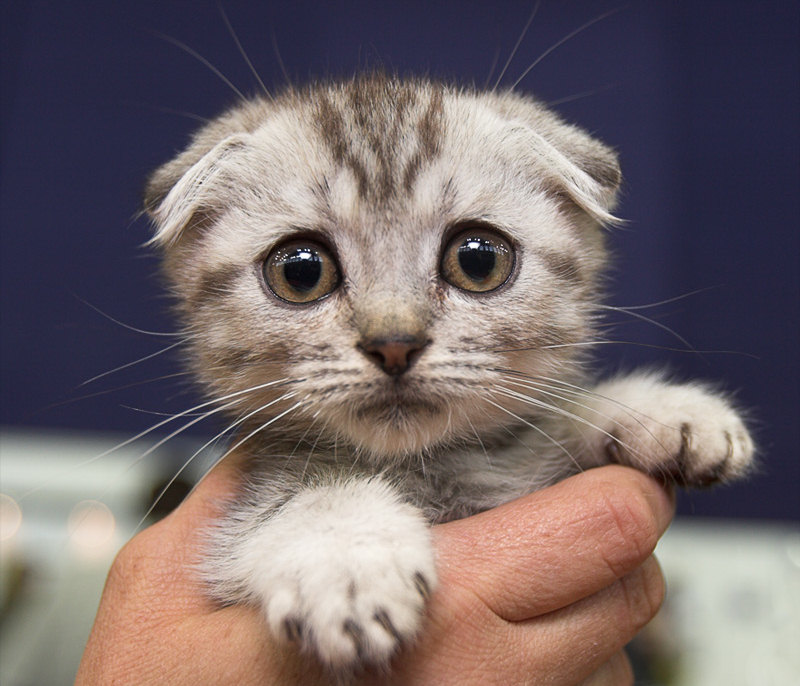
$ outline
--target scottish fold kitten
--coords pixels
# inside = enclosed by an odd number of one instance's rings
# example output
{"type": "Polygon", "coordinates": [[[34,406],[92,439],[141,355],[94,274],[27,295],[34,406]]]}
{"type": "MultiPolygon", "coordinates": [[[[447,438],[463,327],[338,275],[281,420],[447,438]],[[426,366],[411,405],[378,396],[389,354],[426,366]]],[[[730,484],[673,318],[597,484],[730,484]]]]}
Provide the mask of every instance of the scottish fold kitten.
{"type": "Polygon", "coordinates": [[[259,604],[275,637],[296,642],[336,670],[386,661],[419,630],[426,599],[437,584],[429,525],[485,510],[590,467],[616,461],[691,487],[739,478],[752,462],[753,445],[741,418],[725,398],[698,383],[676,384],[650,372],[597,381],[588,368],[606,259],[604,224],[610,224],[621,173],[613,151],[532,99],[515,92],[483,92],[425,80],[403,80],[377,72],[341,82],[316,84],[241,103],[197,132],[187,149],[153,174],[145,198],[188,340],[191,368],[208,393],[230,416],[235,445],[249,454],[243,490],[211,533],[204,573],[219,602],[259,604]]]}

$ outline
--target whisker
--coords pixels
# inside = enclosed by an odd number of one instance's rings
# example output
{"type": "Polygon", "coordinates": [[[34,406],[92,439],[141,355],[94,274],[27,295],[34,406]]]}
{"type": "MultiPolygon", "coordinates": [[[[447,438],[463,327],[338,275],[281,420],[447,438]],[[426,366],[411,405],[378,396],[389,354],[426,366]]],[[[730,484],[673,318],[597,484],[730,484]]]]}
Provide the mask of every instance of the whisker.
{"type": "Polygon", "coordinates": [[[110,315],[91,303],[77,295],[72,295],[83,304],[110,321],[126,329],[134,332],[152,336],[175,337],[181,337],[184,341],[189,340],[190,336],[180,332],[156,332],[142,329],[126,324],[110,315]]]}
{"type": "Polygon", "coordinates": [[[552,437],[540,427],[537,426],[511,411],[487,398],[484,398],[485,402],[489,403],[498,409],[506,413],[523,424],[533,429],[562,450],[569,459],[580,471],[584,471],[583,467],[577,461],[569,450],[559,441],[552,437]]]}
{"type": "Polygon", "coordinates": [[[225,453],[216,460],[214,462],[192,488],[187,496],[188,498],[216,466],[217,466],[234,451],[255,435],[286,415],[290,412],[301,406],[308,398],[302,399],[289,408],[258,427],[245,437],[239,441],[233,446],[225,451],[225,453]]]}
{"type": "MultiPolygon", "coordinates": [[[[669,428],[668,425],[616,399],[559,379],[544,377],[536,378],[524,375],[529,382],[529,386],[521,385],[571,403],[600,415],[608,419],[614,419],[593,407],[587,406],[556,394],[547,393],[542,387],[559,390],[562,392],[586,398],[594,398],[613,405],[623,410],[625,414],[643,429],[663,450],[665,454],[669,452],[666,448],[641,419],[642,417],[650,421],[669,428]],[[555,385],[542,384],[539,378],[549,381],[555,385]]],[[[634,454],[641,454],[615,436],[610,437],[634,454]]],[[[506,379],[510,384],[515,382],[511,379],[506,379]]]]}
{"type": "Polygon", "coordinates": [[[541,0],[537,0],[537,1],[523,29],[509,55],[492,88],[492,92],[496,91],[510,64],[517,52],[521,43],[526,35],[533,20],[537,13],[541,3],[541,0]]]}
{"type": "MultiPolygon", "coordinates": [[[[160,417],[169,417],[173,415],[172,412],[152,410],[147,409],[130,405],[123,404],[119,407],[135,412],[146,415],[160,417]]],[[[189,417],[197,416],[202,413],[194,412],[196,413],[188,413],[184,416],[189,417]]]]}
{"type": "MultiPolygon", "coordinates": [[[[308,401],[308,397],[306,396],[295,404],[259,426],[238,442],[231,448],[227,451],[223,458],[235,450],[251,438],[294,410],[301,406],[308,401]]],[[[296,395],[296,393],[291,393],[289,397],[296,395]]]]}
{"type": "Polygon", "coordinates": [[[213,120],[194,113],[167,107],[156,105],[149,103],[127,100],[124,104],[165,114],[178,116],[196,121],[202,124],[206,124],[213,120]]]}
{"type": "Polygon", "coordinates": [[[507,388],[500,386],[494,386],[495,390],[501,394],[521,401],[544,410],[564,417],[585,425],[611,438],[617,440],[611,434],[596,425],[587,419],[565,409],[507,388]]]}
{"type": "Polygon", "coordinates": [[[241,91],[216,67],[212,63],[191,47],[179,40],[170,36],[154,30],[148,30],[151,34],[179,48],[200,62],[228,86],[242,101],[248,100],[241,91]]]}
{"type": "Polygon", "coordinates": [[[280,53],[275,32],[274,33],[274,29],[271,34],[271,39],[272,47],[282,74],[284,77],[288,86],[291,86],[292,81],[288,73],[280,53]]]}
{"type": "Polygon", "coordinates": [[[651,324],[675,337],[679,341],[685,345],[687,349],[693,352],[697,352],[695,348],[683,337],[674,330],[666,325],[631,309],[627,309],[606,305],[596,305],[600,309],[607,310],[626,314],[631,317],[647,323],[651,324]]]}
{"type": "Polygon", "coordinates": [[[501,49],[497,48],[494,53],[494,54],[487,76],[483,85],[483,90],[488,90],[488,86],[498,62],[500,54],[500,50],[501,49]]]}
{"type": "Polygon", "coordinates": [[[225,434],[229,433],[238,426],[254,415],[277,403],[296,395],[295,391],[283,395],[255,409],[236,420],[205,443],[191,455],[175,473],[161,490],[152,503],[137,525],[135,530],[138,530],[154,510],[166,492],[191,463],[204,451],[211,445],[221,439],[225,434]]]}
{"type": "Polygon", "coordinates": [[[47,405],[35,412],[42,412],[69,404],[116,392],[143,385],[181,376],[186,376],[191,373],[184,371],[160,376],[134,382],[123,385],[86,394],[47,405]]]}
{"type": "Polygon", "coordinates": [[[721,349],[703,350],[680,348],[623,340],[610,340],[602,339],[600,340],[575,342],[571,343],[555,344],[543,346],[534,346],[492,351],[495,352],[516,352],[528,350],[536,350],[555,349],[571,347],[587,347],[603,345],[629,345],[660,350],[662,351],[688,353],[700,355],[723,354],[737,355],[757,360],[761,359],[756,355],[740,351],[721,349]]]}
{"type": "MultiPolygon", "coordinates": [[[[584,417],[573,413],[563,408],[545,403],[521,394],[500,387],[512,394],[515,398],[585,425],[599,432],[625,448],[633,455],[640,455],[641,453],[628,444],[584,417]]],[[[537,391],[545,395],[564,401],[600,416],[606,419],[614,421],[613,417],[595,408],[565,397],[553,392],[545,390],[534,384],[527,385],[507,379],[507,382],[537,391]]],[[[638,424],[656,441],[666,454],[668,451],[642,421],[635,415],[646,416],[641,413],[636,413],[628,408],[625,413],[638,424]]]]}
{"type": "Polygon", "coordinates": [[[154,358],[167,352],[183,344],[183,340],[171,344],[155,352],[128,363],[119,366],[115,368],[92,377],[80,383],[79,387],[87,385],[95,381],[117,372],[154,358]]]}
{"type": "Polygon", "coordinates": [[[481,448],[481,449],[485,456],[489,468],[493,468],[492,461],[478,432],[466,413],[464,416],[481,448]]]}
{"type": "MultiPolygon", "coordinates": [[[[317,446],[320,439],[326,431],[328,423],[326,421],[320,428],[314,441],[311,445],[301,472],[301,479],[304,479],[313,454],[317,446]]],[[[311,423],[316,422],[317,418],[316,415],[311,423]]]]}
{"type": "Polygon", "coordinates": [[[224,9],[222,2],[218,2],[218,9],[222,17],[228,31],[235,43],[240,54],[246,63],[249,69],[257,81],[263,92],[267,96],[272,100],[272,96],[267,88],[261,78],[243,47],[224,9]]]}
{"type": "Polygon", "coordinates": [[[554,108],[560,105],[579,100],[585,98],[595,96],[613,89],[617,88],[618,84],[614,83],[587,90],[567,96],[553,100],[548,100],[546,104],[550,107],[554,108]]]}
{"type": "Polygon", "coordinates": [[[318,418],[315,415],[309,425],[300,437],[295,444],[294,448],[290,451],[287,457],[288,462],[297,452],[300,446],[304,441],[306,437],[311,430],[315,424],[318,418]]]}
{"type": "MultiPolygon", "coordinates": [[[[240,396],[281,383],[289,382],[288,377],[255,386],[228,394],[220,398],[210,400],[171,416],[163,420],[99,454],[72,466],[67,470],[54,475],[39,485],[22,494],[21,499],[40,490],[57,478],[72,471],[89,465],[138,440],[175,420],[215,404],[226,401],[232,398],[237,398],[233,403],[226,404],[211,411],[194,420],[177,432],[170,434],[170,438],[188,428],[204,418],[231,407],[240,402],[240,396]]],[[[167,441],[163,439],[147,451],[146,455],[167,441]]],[[[141,460],[137,459],[136,464],[141,460]]]]}
{"type": "Polygon", "coordinates": [[[617,309],[626,310],[635,310],[652,308],[676,302],[702,293],[720,288],[720,286],[710,286],[693,290],[686,293],[663,300],[647,304],[628,306],[617,306],[617,309]]]}
{"type": "Polygon", "coordinates": [[[617,13],[624,8],[618,7],[602,14],[595,18],[587,22],[565,36],[554,44],[539,56],[520,76],[512,85],[510,90],[514,90],[528,74],[534,68],[551,53],[565,43],[593,25],[617,13]]]}

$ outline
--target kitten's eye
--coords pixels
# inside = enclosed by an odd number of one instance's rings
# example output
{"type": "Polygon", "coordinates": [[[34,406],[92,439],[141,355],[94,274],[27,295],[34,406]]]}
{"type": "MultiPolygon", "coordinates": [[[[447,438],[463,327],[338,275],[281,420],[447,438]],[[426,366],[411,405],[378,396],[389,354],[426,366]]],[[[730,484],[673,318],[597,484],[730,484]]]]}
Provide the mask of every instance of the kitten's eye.
{"type": "Polygon", "coordinates": [[[329,250],[319,243],[309,240],[293,240],[274,248],[265,261],[263,267],[265,281],[274,294],[281,299],[293,303],[307,303],[320,299],[329,294],[339,285],[340,279],[339,269],[329,250]]]}
{"type": "Polygon", "coordinates": [[[514,270],[514,252],[511,244],[496,231],[480,226],[462,230],[449,242],[444,251],[441,264],[441,273],[444,279],[456,287],[473,292],[485,292],[493,290],[504,284],[514,270]]]}

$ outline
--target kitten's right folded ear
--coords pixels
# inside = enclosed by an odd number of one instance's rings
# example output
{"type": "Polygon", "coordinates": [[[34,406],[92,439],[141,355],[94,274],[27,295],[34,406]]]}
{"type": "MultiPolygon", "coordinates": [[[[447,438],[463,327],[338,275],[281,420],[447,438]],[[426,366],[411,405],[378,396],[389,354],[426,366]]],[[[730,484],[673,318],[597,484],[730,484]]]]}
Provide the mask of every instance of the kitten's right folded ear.
{"type": "Polygon", "coordinates": [[[236,134],[226,138],[207,151],[197,146],[192,146],[172,160],[156,170],[148,179],[144,195],[144,210],[152,220],[156,231],[148,244],[166,247],[174,244],[191,228],[205,222],[209,216],[222,209],[224,202],[223,194],[224,184],[220,180],[231,166],[232,161],[248,144],[249,134],[236,134]]]}

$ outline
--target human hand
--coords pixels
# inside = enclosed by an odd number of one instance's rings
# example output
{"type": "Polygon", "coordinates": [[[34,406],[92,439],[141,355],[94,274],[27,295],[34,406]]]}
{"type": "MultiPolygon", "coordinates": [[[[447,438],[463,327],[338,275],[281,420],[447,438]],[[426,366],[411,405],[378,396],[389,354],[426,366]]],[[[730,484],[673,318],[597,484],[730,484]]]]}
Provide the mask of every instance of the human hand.
{"type": "MultiPolygon", "coordinates": [[[[362,676],[362,683],[407,685],[532,684],[624,686],[634,681],[622,648],[656,612],[664,595],[663,579],[651,552],[672,517],[673,503],[661,487],[642,473],[614,465],[589,471],[483,514],[434,527],[439,585],[429,602],[425,626],[416,643],[398,654],[390,674],[371,672],[362,676]]],[[[193,569],[202,546],[202,525],[221,512],[221,503],[235,491],[239,473],[233,460],[218,466],[173,514],[134,537],[122,550],[111,569],[95,623],[77,677],[76,685],[113,684],[313,685],[331,683],[329,675],[312,660],[273,640],[257,608],[242,606],[218,607],[209,599],[193,569]]]]}

